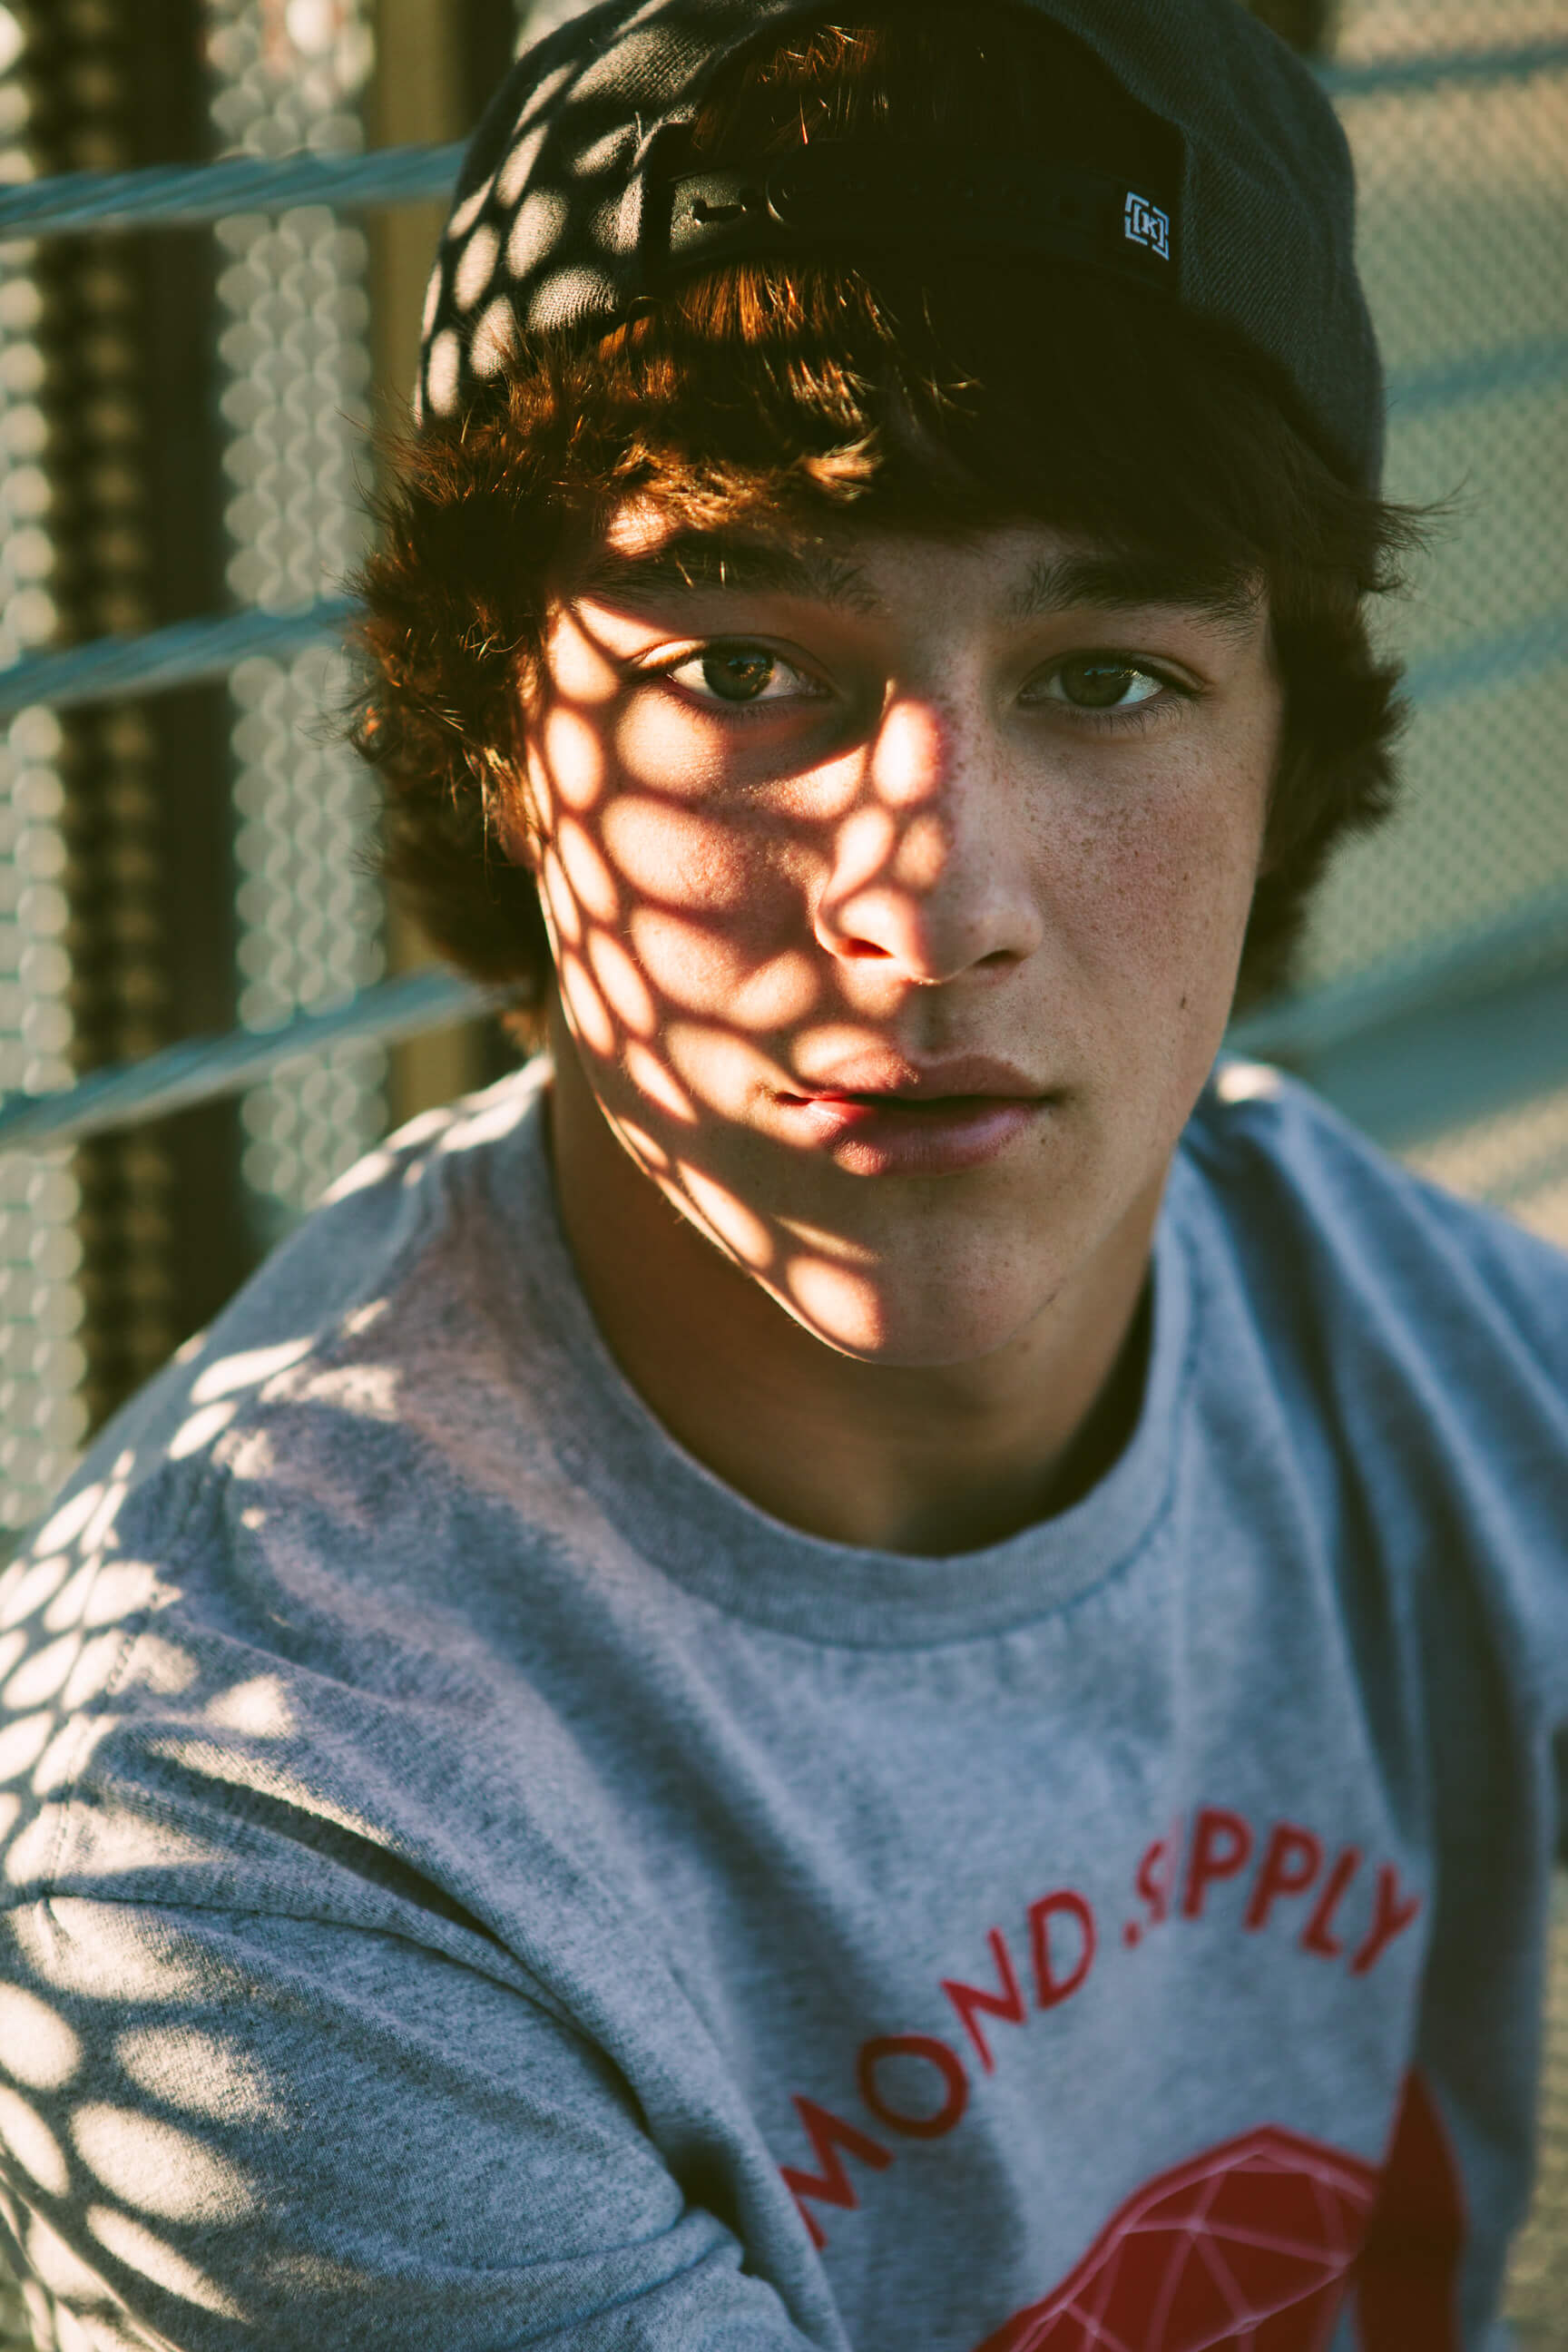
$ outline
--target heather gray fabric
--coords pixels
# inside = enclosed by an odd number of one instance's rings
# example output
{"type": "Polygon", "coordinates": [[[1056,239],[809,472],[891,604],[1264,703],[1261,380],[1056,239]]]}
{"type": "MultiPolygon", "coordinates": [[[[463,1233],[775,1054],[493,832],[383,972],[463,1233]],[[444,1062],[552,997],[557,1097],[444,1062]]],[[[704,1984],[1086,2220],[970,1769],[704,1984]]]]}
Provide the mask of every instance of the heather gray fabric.
{"type": "Polygon", "coordinates": [[[0,1591],[0,2213],[52,2302],[62,2344],[470,2352],[530,2344],[657,2352],[1078,2352],[1096,2309],[1138,2348],[1251,2344],[1246,2313],[1275,2312],[1277,2352],[1319,2347],[1356,2247],[1370,2236],[1359,2336],[1374,2352],[1481,2346],[1527,2187],[1544,1905],[1556,1820],[1551,1746],[1568,1717],[1568,1260],[1392,1168],[1300,1093],[1200,1107],[1176,1166],[1159,1235],[1149,1389],[1129,1450],[1084,1503],[1003,1546],[943,1562],[837,1549],[769,1521],[673,1446],[605,1357],[553,1217],[534,1073],[418,1126],[368,1162],[112,1431],[0,1591]],[[1462,2263],[1462,2327],[1444,2335],[1447,2242],[1462,2263]]]}

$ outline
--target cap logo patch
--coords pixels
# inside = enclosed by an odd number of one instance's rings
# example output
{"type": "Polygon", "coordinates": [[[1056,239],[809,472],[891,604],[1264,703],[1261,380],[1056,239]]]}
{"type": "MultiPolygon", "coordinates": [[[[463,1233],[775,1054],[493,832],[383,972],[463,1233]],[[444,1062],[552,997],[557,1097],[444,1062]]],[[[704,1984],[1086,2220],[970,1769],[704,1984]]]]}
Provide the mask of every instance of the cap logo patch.
{"type": "Polygon", "coordinates": [[[1170,220],[1167,213],[1135,193],[1130,192],[1126,198],[1123,219],[1124,234],[1128,241],[1151,249],[1163,260],[1170,259],[1170,220]]]}

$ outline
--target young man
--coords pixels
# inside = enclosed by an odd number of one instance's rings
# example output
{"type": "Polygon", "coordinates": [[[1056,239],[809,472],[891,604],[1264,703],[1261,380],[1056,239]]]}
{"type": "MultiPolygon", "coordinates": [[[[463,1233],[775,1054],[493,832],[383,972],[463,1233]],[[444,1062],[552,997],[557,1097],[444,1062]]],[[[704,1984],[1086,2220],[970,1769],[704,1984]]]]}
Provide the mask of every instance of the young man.
{"type": "Polygon", "coordinates": [[[1568,1265],[1531,1239],[1416,1184],[1282,1081],[1212,1067],[1236,991],[1273,985],[1330,844],[1387,803],[1392,676],[1370,656],[1363,614],[1406,528],[1378,499],[1378,368],[1353,269],[1346,152],[1310,76],[1229,0],[1012,0],[828,16],[777,0],[614,0],[524,58],[477,136],[431,293],[418,433],[370,578],[364,746],[389,782],[393,861],[453,955],[530,997],[549,1055],[376,1153],[108,1437],[0,1591],[5,1705],[4,2214],[50,2342],[102,2345],[919,2352],[1480,2347],[1528,2191],[1554,1742],[1568,1718],[1568,1265]]]}

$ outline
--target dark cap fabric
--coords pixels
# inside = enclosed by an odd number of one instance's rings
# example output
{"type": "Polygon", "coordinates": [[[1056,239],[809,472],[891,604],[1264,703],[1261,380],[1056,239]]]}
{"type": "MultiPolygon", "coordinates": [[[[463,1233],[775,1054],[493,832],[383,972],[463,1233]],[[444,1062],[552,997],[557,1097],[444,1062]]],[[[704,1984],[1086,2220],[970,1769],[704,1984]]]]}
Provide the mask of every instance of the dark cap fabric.
{"type": "Polygon", "coordinates": [[[1381,365],[1353,257],[1354,179],[1343,130],[1309,68],[1235,0],[1001,0],[1076,40],[1167,134],[1168,170],[1107,157],[1102,168],[1069,167],[1048,152],[955,155],[858,141],[819,141],[742,172],[671,161],[719,72],[748,50],[824,12],[821,0],[605,0],[524,53],[497,95],[469,147],[429,289],[416,412],[421,421],[453,418],[478,404],[530,338],[550,332],[603,335],[678,280],[728,258],[810,249],[983,249],[1018,257],[1022,303],[1029,260],[1057,256],[1121,276],[1237,332],[1274,367],[1295,418],[1342,477],[1370,488],[1380,479],[1384,423],[1381,365]]]}

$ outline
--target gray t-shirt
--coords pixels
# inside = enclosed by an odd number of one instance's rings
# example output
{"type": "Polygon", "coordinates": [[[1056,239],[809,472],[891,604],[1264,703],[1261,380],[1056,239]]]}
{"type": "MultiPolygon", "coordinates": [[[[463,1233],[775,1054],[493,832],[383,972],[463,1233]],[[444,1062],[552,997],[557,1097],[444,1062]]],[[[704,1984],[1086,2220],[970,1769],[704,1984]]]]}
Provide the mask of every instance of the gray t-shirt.
{"type": "Polygon", "coordinates": [[[1568,1259],[1392,1167],[1294,1087],[1199,1107],[1177,1160],[1158,1234],[1148,1386],[1129,1447],[1087,1499],[1003,1545],[943,1561],[834,1547],[764,1517],[675,1445],[616,1370],[577,1286],[554,1213],[535,1072],[415,1127],[366,1162],[108,1435],[0,1592],[0,2208],[67,2347],[473,2351],[565,2343],[593,2352],[1415,2352],[1486,2342],[1508,2239],[1528,2200],[1543,1927],[1557,1819],[1552,1747],[1568,1723],[1568,1259]]]}

